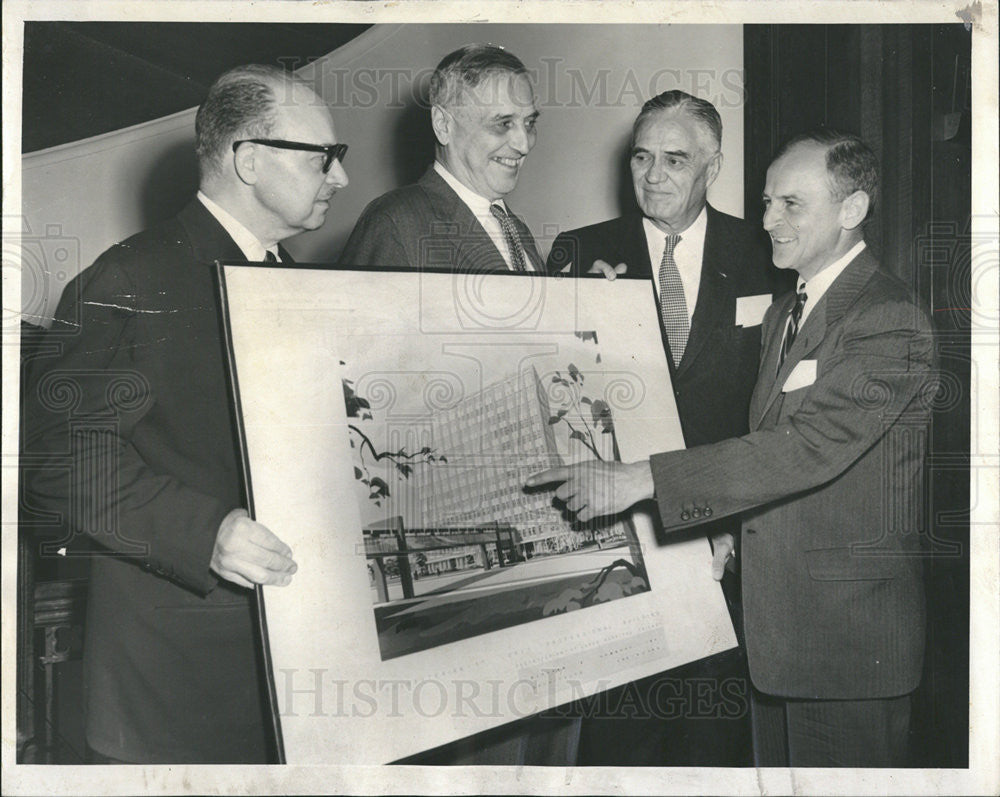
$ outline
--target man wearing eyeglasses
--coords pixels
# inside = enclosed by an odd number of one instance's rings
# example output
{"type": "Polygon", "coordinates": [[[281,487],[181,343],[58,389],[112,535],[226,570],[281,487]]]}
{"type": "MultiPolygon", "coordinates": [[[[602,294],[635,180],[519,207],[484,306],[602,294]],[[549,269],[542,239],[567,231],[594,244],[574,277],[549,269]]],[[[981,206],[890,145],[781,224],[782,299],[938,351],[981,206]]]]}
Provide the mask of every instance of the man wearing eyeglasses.
{"type": "Polygon", "coordinates": [[[349,182],[341,163],[347,146],[338,142],[328,108],[308,86],[271,67],[248,65],[228,71],[213,84],[195,119],[200,179],[198,195],[175,217],[109,249],[67,287],[56,313],[54,342],[62,349],[34,378],[26,393],[26,450],[51,464],[28,473],[28,488],[35,503],[65,517],[74,536],[94,543],[84,655],[86,739],[96,763],[265,763],[273,759],[254,621],[254,584],[286,586],[297,568],[289,548],[274,531],[248,518],[243,502],[215,288],[214,260],[291,261],[280,241],[323,224],[333,194],[349,182]],[[117,425],[111,438],[79,432],[80,424],[96,418],[113,419],[117,425]],[[58,401],[60,384],[76,399],[71,410],[58,401]]]}

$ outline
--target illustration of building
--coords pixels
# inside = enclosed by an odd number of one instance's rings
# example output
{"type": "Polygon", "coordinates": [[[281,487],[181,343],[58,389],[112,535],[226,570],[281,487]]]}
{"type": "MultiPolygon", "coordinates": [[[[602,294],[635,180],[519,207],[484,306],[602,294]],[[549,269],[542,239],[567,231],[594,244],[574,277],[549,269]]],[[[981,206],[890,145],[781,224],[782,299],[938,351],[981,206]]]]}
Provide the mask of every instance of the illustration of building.
{"type": "MultiPolygon", "coordinates": [[[[449,408],[437,411],[429,418],[434,449],[447,455],[447,465],[419,469],[409,484],[420,507],[421,524],[426,528],[446,528],[450,526],[474,526],[496,523],[514,527],[520,536],[519,553],[524,557],[579,549],[588,537],[587,533],[573,530],[552,502],[551,491],[525,492],[522,485],[530,474],[561,464],[547,395],[533,366],[491,384],[449,408]]],[[[446,560],[451,568],[464,561],[479,567],[478,551],[462,549],[428,552],[427,570],[437,571],[446,560]]]]}

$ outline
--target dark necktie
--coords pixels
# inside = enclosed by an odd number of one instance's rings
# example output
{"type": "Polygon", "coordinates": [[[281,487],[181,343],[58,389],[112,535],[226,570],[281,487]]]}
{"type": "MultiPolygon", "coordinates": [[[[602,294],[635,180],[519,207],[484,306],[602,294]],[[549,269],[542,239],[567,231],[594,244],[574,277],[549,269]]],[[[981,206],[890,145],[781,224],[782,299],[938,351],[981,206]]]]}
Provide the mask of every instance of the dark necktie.
{"type": "Polygon", "coordinates": [[[679,234],[669,234],[666,238],[666,243],[659,269],[659,295],[661,315],[675,367],[679,366],[684,353],[690,330],[690,326],[683,286],[677,265],[674,259],[674,251],[681,238],[679,234]]]}
{"type": "Polygon", "coordinates": [[[273,252],[269,250],[265,250],[264,262],[274,263],[279,262],[276,256],[273,252]]]}
{"type": "Polygon", "coordinates": [[[493,204],[489,207],[491,213],[500,223],[507,244],[512,269],[523,273],[526,269],[522,249],[517,232],[507,212],[498,204],[493,204]]]}
{"type": "Polygon", "coordinates": [[[801,290],[797,292],[795,304],[789,316],[787,323],[784,337],[780,352],[778,367],[780,369],[783,364],[792,345],[797,335],[802,316],[804,306],[807,300],[807,294],[801,290]]]}

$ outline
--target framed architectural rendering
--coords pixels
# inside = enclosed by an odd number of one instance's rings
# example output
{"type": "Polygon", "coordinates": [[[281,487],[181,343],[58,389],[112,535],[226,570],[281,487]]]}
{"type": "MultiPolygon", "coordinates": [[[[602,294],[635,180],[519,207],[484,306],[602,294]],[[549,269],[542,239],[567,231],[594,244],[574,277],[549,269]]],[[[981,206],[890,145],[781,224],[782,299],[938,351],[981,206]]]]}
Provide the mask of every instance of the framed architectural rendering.
{"type": "Polygon", "coordinates": [[[253,515],[292,547],[299,568],[289,588],[264,588],[269,647],[285,753],[288,763],[382,764],[733,647],[736,641],[720,588],[710,575],[710,544],[702,537],[661,545],[646,511],[583,526],[568,519],[548,491],[525,490],[527,476],[557,464],[589,459],[635,460],[683,445],[650,281],[573,280],[521,274],[466,274],[233,265],[220,268],[253,515]]]}

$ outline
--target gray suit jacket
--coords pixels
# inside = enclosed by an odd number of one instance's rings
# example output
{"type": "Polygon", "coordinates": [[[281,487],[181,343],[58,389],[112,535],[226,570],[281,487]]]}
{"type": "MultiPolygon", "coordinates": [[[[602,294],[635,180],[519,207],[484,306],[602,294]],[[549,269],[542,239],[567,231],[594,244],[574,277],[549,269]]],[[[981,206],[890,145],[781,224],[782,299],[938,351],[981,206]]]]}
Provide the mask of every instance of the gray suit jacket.
{"type": "Polygon", "coordinates": [[[880,269],[867,249],[847,266],[809,315],[780,370],[777,355],[794,295],[774,303],[764,319],[761,368],[751,403],[749,435],[718,443],[654,456],[651,460],[658,504],[666,529],[679,529],[713,518],[741,512],[743,596],[748,663],[753,684],[766,693],[798,698],[857,699],[902,695],[917,687],[922,667],[925,615],[919,542],[922,469],[935,362],[930,321],[913,303],[906,286],[880,269]]]}
{"type": "MultiPolygon", "coordinates": [[[[372,201],[361,214],[340,258],[340,264],[350,266],[382,266],[443,269],[459,273],[477,273],[508,270],[506,263],[490,236],[459,196],[431,166],[417,182],[388,192],[372,201]]],[[[540,271],[542,264],[533,237],[524,223],[511,212],[522,245],[534,269],[540,271]]]]}

